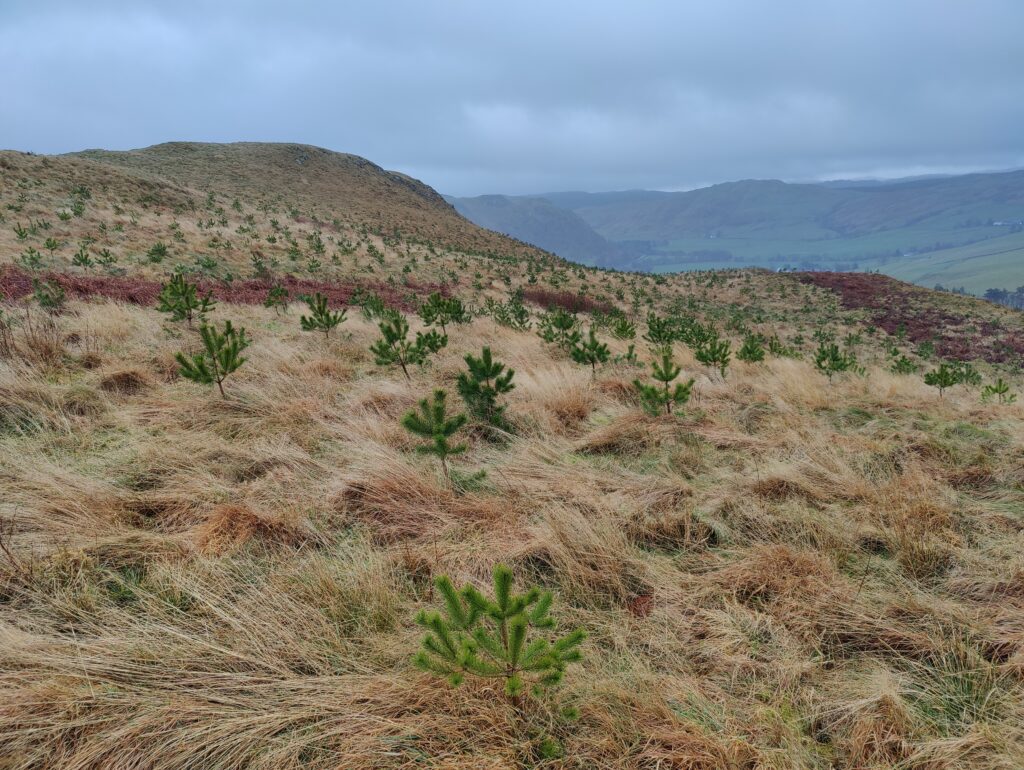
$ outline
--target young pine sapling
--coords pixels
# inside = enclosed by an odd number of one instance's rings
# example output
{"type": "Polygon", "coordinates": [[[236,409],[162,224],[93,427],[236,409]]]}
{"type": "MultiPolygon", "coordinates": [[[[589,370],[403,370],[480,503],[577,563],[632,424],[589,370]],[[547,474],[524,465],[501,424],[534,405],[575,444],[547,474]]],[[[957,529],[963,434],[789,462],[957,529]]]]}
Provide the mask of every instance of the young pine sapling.
{"type": "Polygon", "coordinates": [[[426,332],[417,332],[416,335],[415,347],[420,351],[419,362],[421,363],[426,359],[427,355],[437,353],[442,349],[447,346],[448,338],[446,334],[442,334],[433,328],[426,332]]]}
{"type": "Polygon", "coordinates": [[[836,343],[821,342],[816,352],[814,360],[815,366],[819,371],[827,376],[830,384],[835,374],[848,371],[855,371],[857,367],[857,360],[854,353],[841,351],[836,343]]]}
{"type": "Polygon", "coordinates": [[[731,359],[731,342],[714,337],[697,346],[694,352],[695,358],[702,364],[716,368],[724,381],[728,365],[731,359]]]}
{"type": "Polygon", "coordinates": [[[192,327],[193,317],[203,321],[206,313],[210,312],[215,306],[211,291],[199,298],[197,286],[187,281],[182,273],[175,273],[168,282],[162,286],[158,299],[157,309],[161,312],[170,313],[173,320],[186,320],[188,327],[192,327]]]}
{"type": "Polygon", "coordinates": [[[269,289],[263,303],[264,307],[273,308],[277,314],[287,310],[289,299],[289,293],[282,285],[276,285],[269,289]]]}
{"type": "Polygon", "coordinates": [[[753,363],[762,362],[765,358],[765,351],[762,337],[757,334],[749,334],[744,338],[744,342],[736,354],[737,359],[749,363],[753,363]]]}
{"type": "Polygon", "coordinates": [[[310,312],[309,316],[304,315],[300,316],[300,324],[303,331],[322,331],[325,335],[325,339],[329,337],[330,331],[346,320],[347,314],[344,308],[334,314],[329,309],[326,296],[317,291],[313,296],[305,300],[310,312]]]}
{"type": "Polygon", "coordinates": [[[506,430],[504,416],[505,406],[497,404],[497,397],[514,389],[514,370],[510,368],[506,370],[506,365],[493,358],[491,348],[484,346],[480,358],[468,354],[464,357],[469,371],[458,374],[457,388],[472,416],[486,425],[506,430]]]}
{"type": "Polygon", "coordinates": [[[985,386],[982,391],[982,400],[987,401],[997,396],[999,404],[1008,404],[1016,402],[1016,394],[1011,393],[1009,384],[1000,376],[996,382],[985,386]]]}
{"type": "Polygon", "coordinates": [[[596,364],[607,362],[610,356],[608,345],[599,341],[596,337],[593,327],[591,327],[586,340],[574,344],[570,349],[571,356],[574,361],[583,365],[590,365],[592,369],[592,375],[596,376],[596,364]]]}
{"type": "Polygon", "coordinates": [[[467,323],[471,318],[460,299],[452,297],[444,297],[438,292],[434,292],[429,296],[427,301],[420,307],[419,314],[425,325],[429,327],[436,325],[440,326],[442,335],[447,336],[447,325],[454,323],[467,323]]]}
{"type": "Polygon", "coordinates": [[[408,340],[409,325],[404,316],[398,313],[387,313],[379,324],[381,338],[371,346],[370,350],[374,354],[377,365],[382,366],[399,364],[408,381],[411,380],[408,370],[408,365],[418,363],[422,360],[423,352],[419,346],[408,340]]]}
{"type": "Polygon", "coordinates": [[[507,566],[498,563],[493,570],[494,600],[485,596],[470,584],[457,591],[449,577],[442,575],[435,582],[444,603],[444,612],[420,611],[415,621],[427,630],[420,652],[414,657],[414,664],[427,673],[446,678],[451,685],[457,686],[463,682],[466,675],[503,681],[505,694],[519,708],[526,689],[536,698],[560,683],[569,664],[581,660],[580,645],[586,637],[585,630],[578,628],[563,635],[558,634],[556,623],[550,615],[554,595],[535,587],[518,594],[513,591],[513,574],[507,566]]]}
{"type": "Polygon", "coordinates": [[[412,410],[402,418],[401,423],[408,431],[431,442],[416,448],[418,452],[432,454],[439,458],[446,484],[451,485],[451,475],[448,463],[448,457],[465,452],[466,444],[450,444],[449,439],[467,422],[467,415],[460,413],[450,417],[447,415],[446,392],[440,388],[434,391],[432,400],[424,398],[418,402],[419,411],[412,410]]]}
{"type": "Polygon", "coordinates": [[[247,359],[241,356],[241,352],[250,345],[244,328],[235,329],[229,319],[225,325],[223,332],[219,332],[215,327],[204,323],[199,330],[204,349],[199,353],[188,356],[180,351],[175,357],[179,364],[179,373],[187,379],[202,384],[216,384],[222,397],[226,398],[223,383],[226,378],[244,364],[247,359]]]}
{"type": "Polygon", "coordinates": [[[956,368],[946,363],[941,363],[938,368],[925,373],[924,380],[926,384],[937,388],[939,392],[939,397],[942,398],[946,389],[960,383],[961,381],[956,368]]]}
{"type": "Polygon", "coordinates": [[[669,415],[672,411],[673,405],[682,406],[689,401],[695,381],[692,377],[685,383],[676,383],[674,388],[670,388],[670,384],[677,378],[682,369],[673,362],[671,349],[666,347],[661,350],[661,360],[652,362],[652,377],[659,382],[661,386],[642,383],[638,378],[633,383],[639,394],[642,406],[649,415],[656,416],[663,410],[669,415]]]}
{"type": "Polygon", "coordinates": [[[541,317],[538,323],[538,334],[544,341],[555,345],[567,352],[582,339],[576,327],[577,322],[575,316],[562,308],[558,308],[541,317]]]}

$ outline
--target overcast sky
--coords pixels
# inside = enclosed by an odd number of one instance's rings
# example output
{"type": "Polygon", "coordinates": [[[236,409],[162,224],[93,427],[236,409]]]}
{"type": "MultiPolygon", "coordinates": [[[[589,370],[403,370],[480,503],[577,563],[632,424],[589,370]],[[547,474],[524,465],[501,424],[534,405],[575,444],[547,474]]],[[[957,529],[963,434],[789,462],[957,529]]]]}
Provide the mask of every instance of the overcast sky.
{"type": "Polygon", "coordinates": [[[302,142],[357,154],[424,180],[442,192],[461,195],[640,188],[681,189],[741,178],[799,179],[904,175],[1024,166],[1024,3],[1020,0],[767,0],[516,2],[437,0],[350,2],[91,0],[0,0],[0,67],[4,73],[0,112],[0,147],[51,153],[98,147],[123,150],[170,140],[302,142]]]}

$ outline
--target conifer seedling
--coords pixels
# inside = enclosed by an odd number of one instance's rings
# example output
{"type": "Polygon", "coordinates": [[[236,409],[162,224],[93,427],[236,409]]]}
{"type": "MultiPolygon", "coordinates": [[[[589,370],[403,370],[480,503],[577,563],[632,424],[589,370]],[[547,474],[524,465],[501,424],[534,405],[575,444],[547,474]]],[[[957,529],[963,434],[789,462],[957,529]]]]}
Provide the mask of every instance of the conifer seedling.
{"type": "Polygon", "coordinates": [[[1016,402],[1016,394],[1010,393],[1010,388],[1008,383],[1004,381],[1002,377],[999,377],[996,382],[985,386],[982,391],[982,399],[987,401],[996,396],[1000,404],[1007,404],[1016,402]]]}
{"type": "Polygon", "coordinates": [[[828,377],[830,384],[835,374],[856,369],[857,365],[856,356],[851,352],[847,353],[840,350],[837,344],[821,342],[816,352],[814,362],[817,369],[828,377]]]}
{"type": "Polygon", "coordinates": [[[660,350],[673,344],[677,338],[676,332],[670,320],[661,318],[651,313],[647,319],[648,331],[642,338],[648,342],[653,349],[660,350]]]}
{"type": "Polygon", "coordinates": [[[616,339],[623,340],[633,340],[636,336],[636,326],[624,315],[618,315],[613,323],[611,327],[611,333],[616,339]]]}
{"type": "Polygon", "coordinates": [[[514,370],[510,368],[506,370],[506,365],[493,358],[491,348],[484,346],[479,359],[468,353],[464,358],[469,371],[458,374],[457,388],[471,415],[485,424],[502,429],[506,427],[504,415],[505,406],[497,404],[497,397],[514,389],[514,370]]]}
{"type": "Polygon", "coordinates": [[[187,379],[202,384],[216,384],[222,397],[227,398],[222,384],[226,378],[244,364],[247,359],[239,354],[250,345],[244,328],[235,329],[229,319],[225,325],[223,332],[219,332],[215,327],[204,323],[199,330],[204,350],[189,357],[179,351],[175,357],[179,364],[179,373],[187,379]]]}
{"type": "Polygon", "coordinates": [[[955,368],[943,362],[938,368],[925,373],[924,380],[926,384],[937,388],[939,392],[939,398],[943,397],[945,389],[949,388],[961,382],[961,381],[955,368]]]}
{"type": "Polygon", "coordinates": [[[593,327],[590,327],[587,340],[574,344],[570,349],[570,353],[573,360],[583,365],[590,365],[592,369],[592,375],[596,375],[596,367],[598,363],[604,363],[608,361],[610,354],[608,346],[597,339],[593,327]]]}
{"type": "Polygon", "coordinates": [[[215,305],[210,291],[204,297],[198,297],[198,289],[196,285],[187,281],[182,273],[175,273],[168,282],[162,286],[158,299],[158,311],[170,313],[173,320],[186,320],[188,327],[192,327],[193,318],[197,318],[202,321],[207,313],[211,311],[215,305]]]}
{"type": "Polygon", "coordinates": [[[912,374],[918,371],[919,366],[905,355],[901,355],[893,361],[890,367],[890,371],[896,374],[907,375],[912,374]]]}
{"type": "Polygon", "coordinates": [[[436,325],[440,326],[442,335],[447,335],[447,325],[453,323],[466,323],[471,319],[460,299],[452,297],[448,298],[444,297],[438,292],[433,292],[420,308],[419,315],[427,327],[436,325]]]}
{"type": "Polygon", "coordinates": [[[576,317],[562,308],[559,308],[541,317],[538,327],[538,333],[544,341],[556,345],[564,351],[568,351],[581,340],[581,336],[576,327],[576,317]]]}
{"type": "Polygon", "coordinates": [[[982,381],[982,376],[972,364],[968,362],[957,362],[952,367],[956,376],[958,383],[963,384],[968,387],[979,386],[982,381]]]}
{"type": "Polygon", "coordinates": [[[32,282],[34,298],[41,308],[51,315],[57,315],[63,310],[66,298],[66,292],[60,284],[52,280],[41,281],[33,277],[32,282]]]}
{"type": "Polygon", "coordinates": [[[90,255],[87,246],[81,245],[72,258],[72,265],[79,267],[81,267],[86,270],[90,270],[95,264],[90,255]]]}
{"type": "Polygon", "coordinates": [[[418,452],[432,454],[439,458],[446,483],[451,486],[451,477],[447,459],[451,456],[463,453],[467,448],[466,444],[452,444],[448,441],[467,422],[467,416],[462,413],[447,417],[446,392],[440,388],[434,391],[432,400],[424,398],[418,402],[419,411],[411,411],[402,418],[401,423],[408,431],[431,442],[416,448],[418,452]]]}
{"type": "Polygon", "coordinates": [[[615,363],[625,363],[631,365],[637,364],[638,360],[635,349],[635,344],[629,344],[626,354],[616,355],[614,359],[615,363]]]}
{"type": "Polygon", "coordinates": [[[494,600],[488,598],[470,584],[457,591],[449,577],[442,575],[435,582],[444,603],[444,612],[420,610],[415,621],[427,630],[420,652],[414,657],[414,664],[423,671],[446,679],[453,687],[461,684],[467,674],[484,679],[496,679],[504,682],[504,693],[518,708],[525,690],[538,697],[561,682],[569,664],[583,659],[579,647],[587,635],[580,627],[562,635],[550,613],[554,597],[551,592],[532,587],[522,594],[513,591],[513,574],[507,566],[498,563],[493,570],[494,600]]]}
{"type": "Polygon", "coordinates": [[[765,350],[761,336],[756,334],[748,334],[745,338],[743,344],[737,352],[736,356],[739,360],[750,363],[762,362],[765,358],[765,350]]]}
{"type": "Polygon", "coordinates": [[[414,343],[408,340],[409,325],[404,316],[399,313],[388,312],[380,322],[379,327],[382,337],[369,348],[375,355],[376,364],[381,366],[399,364],[408,381],[411,380],[408,370],[408,365],[418,363],[422,360],[422,349],[414,343]]]}
{"type": "Polygon", "coordinates": [[[685,383],[676,383],[674,388],[670,388],[670,384],[677,378],[682,369],[673,362],[671,349],[666,347],[661,350],[661,360],[652,362],[652,377],[659,382],[661,386],[642,383],[638,378],[633,383],[639,394],[643,408],[652,416],[656,416],[664,409],[666,414],[671,414],[673,405],[682,406],[689,401],[695,381],[692,377],[685,383]]]}
{"type": "Polygon", "coordinates": [[[310,316],[300,315],[300,324],[303,331],[321,331],[325,334],[325,338],[329,337],[330,331],[346,320],[347,313],[344,308],[334,314],[329,309],[326,296],[317,291],[312,297],[308,297],[306,302],[310,312],[310,316]]]}
{"type": "Polygon", "coordinates": [[[268,292],[263,304],[268,308],[273,308],[278,315],[283,310],[287,310],[289,295],[287,289],[280,285],[274,285],[268,292]]]}
{"type": "Polygon", "coordinates": [[[417,332],[415,346],[420,351],[419,362],[421,363],[425,360],[428,354],[435,354],[448,345],[448,338],[446,334],[442,334],[433,329],[426,332],[417,332]]]}
{"type": "Polygon", "coordinates": [[[694,355],[697,360],[707,366],[714,366],[718,371],[724,381],[728,365],[731,359],[731,342],[716,337],[705,341],[695,349],[694,355]]]}

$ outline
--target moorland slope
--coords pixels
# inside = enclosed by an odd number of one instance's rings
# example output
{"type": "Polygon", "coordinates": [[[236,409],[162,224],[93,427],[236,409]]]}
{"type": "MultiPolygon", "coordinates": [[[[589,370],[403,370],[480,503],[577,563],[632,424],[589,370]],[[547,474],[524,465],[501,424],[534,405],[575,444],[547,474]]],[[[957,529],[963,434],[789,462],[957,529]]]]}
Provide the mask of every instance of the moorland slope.
{"type": "Polygon", "coordinates": [[[658,276],[586,269],[467,223],[429,190],[343,156],[313,179],[287,147],[200,147],[210,166],[91,152],[85,157],[0,156],[0,768],[514,768],[1018,768],[1024,758],[1024,408],[981,391],[1002,377],[1011,395],[1021,391],[1022,316],[982,301],[921,289],[880,276],[738,270],[658,276]],[[559,627],[586,629],[582,658],[548,697],[506,698],[500,681],[470,678],[456,689],[412,664],[423,634],[416,612],[440,607],[432,581],[442,573],[485,590],[496,561],[510,565],[518,583],[551,589],[559,627]],[[499,430],[476,413],[451,436],[466,449],[443,466],[400,421],[436,388],[447,390],[449,413],[467,411],[458,382],[485,346],[514,372],[499,430]],[[247,329],[246,361],[218,388],[184,378],[177,354],[202,351],[198,326],[157,310],[156,297],[175,271],[217,300],[206,320],[247,329]],[[446,343],[403,369],[380,351],[381,324],[402,315],[412,336],[438,331],[415,312],[433,291],[462,301],[470,318],[446,325],[446,343]],[[634,380],[647,385],[664,346],[693,388],[670,414],[646,412],[634,380]],[[329,334],[303,330],[304,296],[319,291],[348,317],[329,334]],[[593,331],[609,354],[592,365],[554,334],[593,331]],[[939,391],[922,378],[945,363],[980,374],[939,391]],[[820,352],[833,344],[847,371],[822,371],[820,352]],[[727,365],[708,358],[710,340],[731,346],[727,365]],[[760,345],[765,357],[736,354],[760,345]],[[263,304],[277,286],[281,303],[263,304]]]}

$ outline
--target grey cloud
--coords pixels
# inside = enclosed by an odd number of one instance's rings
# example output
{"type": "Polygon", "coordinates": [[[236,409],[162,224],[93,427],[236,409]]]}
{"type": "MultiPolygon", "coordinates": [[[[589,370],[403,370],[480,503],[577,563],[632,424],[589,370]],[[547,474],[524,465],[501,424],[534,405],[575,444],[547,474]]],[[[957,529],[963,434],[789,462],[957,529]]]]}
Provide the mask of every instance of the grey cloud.
{"type": "Polygon", "coordinates": [[[510,5],[454,0],[357,3],[317,2],[8,2],[0,6],[0,64],[7,75],[0,126],[0,146],[59,153],[87,147],[131,148],[174,139],[300,141],[358,154],[421,178],[443,191],[458,194],[566,189],[681,188],[730,179],[756,177],[800,179],[847,175],[881,175],[1024,166],[1024,47],[1019,44],[1024,5],[1014,0],[868,0],[854,3],[829,0],[678,2],[518,2],[510,5]]]}

